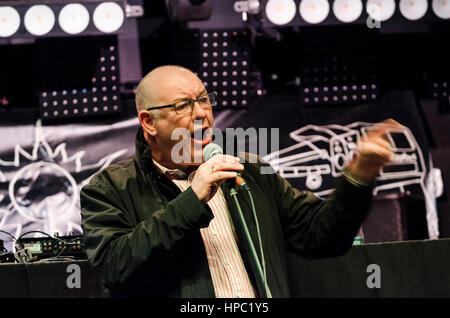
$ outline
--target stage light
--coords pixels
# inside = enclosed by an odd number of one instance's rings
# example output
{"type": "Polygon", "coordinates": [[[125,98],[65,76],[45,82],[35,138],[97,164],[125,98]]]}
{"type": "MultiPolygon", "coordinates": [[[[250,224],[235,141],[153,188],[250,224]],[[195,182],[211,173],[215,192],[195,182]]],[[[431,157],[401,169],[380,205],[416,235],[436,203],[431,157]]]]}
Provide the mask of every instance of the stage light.
{"type": "Polygon", "coordinates": [[[334,14],[338,20],[345,23],[349,23],[354,21],[359,18],[363,10],[363,6],[361,0],[336,0],[333,4],[333,10],[334,14]]]}
{"type": "Polygon", "coordinates": [[[269,21],[274,24],[279,25],[283,25],[288,23],[292,21],[295,16],[296,12],[296,3],[292,0],[269,0],[266,5],[265,10],[266,15],[269,21]]]}
{"type": "Polygon", "coordinates": [[[433,13],[434,11],[435,15],[442,19],[449,19],[450,17],[450,0],[433,0],[432,5],[433,13]]]}
{"type": "Polygon", "coordinates": [[[51,31],[55,23],[55,16],[52,10],[48,6],[44,5],[34,5],[28,9],[25,15],[24,20],[24,24],[27,31],[36,36],[41,36],[46,34],[51,31]]]}
{"type": "Polygon", "coordinates": [[[85,6],[77,3],[67,4],[67,5],[63,7],[59,14],[58,20],[59,24],[63,31],[69,34],[77,34],[82,32],[85,30],[89,23],[90,18],[89,13],[85,6]]]}
{"type": "Polygon", "coordinates": [[[94,11],[93,18],[94,24],[99,31],[106,33],[111,33],[118,30],[122,25],[124,21],[124,12],[122,8],[117,3],[111,2],[104,2],[97,6],[97,7],[94,11]]]}
{"type": "Polygon", "coordinates": [[[450,92],[449,86],[447,82],[443,81],[437,81],[439,82],[434,82],[431,87],[431,95],[435,98],[444,98],[448,96],[450,92]]]}
{"type": "Polygon", "coordinates": [[[401,13],[406,19],[411,20],[417,20],[423,17],[428,9],[428,5],[427,0],[401,0],[399,4],[400,11],[401,13]]]}
{"type": "Polygon", "coordinates": [[[43,119],[50,120],[65,118],[106,115],[120,112],[121,106],[119,91],[120,80],[118,72],[118,64],[117,39],[111,35],[102,37],[84,37],[46,40],[42,45],[46,45],[47,59],[38,65],[38,74],[45,73],[44,80],[40,80],[38,85],[40,112],[43,119]],[[68,70],[65,66],[64,58],[69,60],[72,67],[68,70]],[[112,55],[116,58],[111,59],[112,55]]]}
{"type": "Polygon", "coordinates": [[[16,33],[20,26],[20,16],[16,9],[10,6],[3,6],[1,7],[0,8],[0,37],[8,37],[16,33]]]}
{"type": "Polygon", "coordinates": [[[307,22],[311,24],[316,24],[321,22],[326,19],[329,13],[330,6],[327,0],[302,0],[300,3],[299,10],[301,17],[307,22]]]}
{"type": "Polygon", "coordinates": [[[244,1],[236,1],[234,4],[234,10],[239,13],[242,13],[242,20],[245,22],[248,18],[248,14],[250,14],[255,15],[259,13],[260,4],[260,0],[246,0],[244,1]]]}
{"type": "Polygon", "coordinates": [[[362,84],[342,85],[339,90],[338,86],[333,86],[331,91],[327,86],[321,86],[323,83],[318,87],[304,87],[301,91],[301,98],[305,104],[311,105],[324,104],[346,104],[350,103],[352,104],[366,102],[368,99],[369,93],[372,100],[378,99],[378,89],[377,85],[368,83],[362,84]]]}
{"type": "Polygon", "coordinates": [[[196,38],[199,40],[200,58],[198,72],[202,77],[205,87],[209,87],[220,92],[219,108],[229,108],[240,109],[248,105],[248,99],[252,94],[252,88],[250,85],[251,65],[248,42],[248,33],[244,32],[232,32],[204,31],[196,38]],[[217,42],[217,48],[212,44],[217,42]],[[220,55],[215,51],[219,49],[220,55]],[[207,42],[209,45],[202,45],[207,42]],[[227,52],[226,56],[222,53],[227,52]]]}
{"type": "Polygon", "coordinates": [[[372,19],[382,22],[387,20],[391,18],[395,11],[396,6],[394,0],[368,0],[367,3],[366,8],[367,12],[372,19]]]}
{"type": "Polygon", "coordinates": [[[308,105],[355,104],[371,101],[377,98],[379,89],[377,83],[372,81],[376,79],[375,70],[370,69],[365,67],[371,60],[370,56],[355,56],[349,59],[321,55],[321,53],[315,51],[303,58],[301,67],[302,81],[300,92],[300,97],[303,102],[308,105]]]}

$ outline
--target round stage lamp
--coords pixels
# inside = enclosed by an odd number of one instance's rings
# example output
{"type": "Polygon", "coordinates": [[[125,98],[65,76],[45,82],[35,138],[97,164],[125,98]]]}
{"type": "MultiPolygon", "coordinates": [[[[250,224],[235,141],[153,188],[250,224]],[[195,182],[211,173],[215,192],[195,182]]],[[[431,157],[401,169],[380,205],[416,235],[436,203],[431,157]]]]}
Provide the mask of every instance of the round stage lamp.
{"type": "Polygon", "coordinates": [[[52,10],[48,6],[44,5],[34,5],[28,9],[24,17],[24,24],[27,31],[36,36],[41,36],[46,34],[51,31],[55,23],[55,16],[52,10]]]}
{"type": "Polygon", "coordinates": [[[16,33],[20,26],[20,16],[16,9],[12,7],[8,6],[1,6],[0,9],[0,37],[8,37],[16,33]]]}
{"type": "Polygon", "coordinates": [[[367,12],[372,19],[379,21],[385,21],[391,18],[395,11],[396,6],[394,0],[368,0],[366,6],[366,8],[367,12]]]}
{"type": "Polygon", "coordinates": [[[279,25],[284,25],[292,21],[295,16],[296,12],[296,3],[292,0],[269,0],[266,5],[265,10],[266,15],[269,21],[274,24],[279,25]]]}
{"type": "Polygon", "coordinates": [[[105,33],[109,33],[117,31],[122,25],[124,21],[124,14],[123,10],[117,3],[111,2],[104,2],[97,6],[97,7],[94,11],[93,18],[94,24],[98,30],[105,33]]]}
{"type": "Polygon", "coordinates": [[[75,3],[65,5],[59,13],[58,22],[63,31],[69,34],[76,34],[80,33],[85,30],[89,23],[90,18],[89,13],[85,6],[75,3]]]}
{"type": "Polygon", "coordinates": [[[450,0],[433,0],[432,5],[433,13],[434,11],[435,15],[442,19],[449,19],[450,17],[450,0]]]}
{"type": "Polygon", "coordinates": [[[299,10],[301,17],[307,22],[311,24],[316,24],[321,22],[326,19],[329,13],[330,6],[327,0],[302,0],[300,3],[299,10]]]}
{"type": "Polygon", "coordinates": [[[334,14],[338,20],[342,22],[347,23],[353,22],[360,17],[363,9],[363,5],[361,0],[336,0],[333,4],[333,10],[334,14]]]}
{"type": "Polygon", "coordinates": [[[427,11],[428,7],[428,3],[427,0],[401,0],[399,4],[400,11],[401,13],[406,19],[411,20],[417,20],[423,17],[427,11]]]}

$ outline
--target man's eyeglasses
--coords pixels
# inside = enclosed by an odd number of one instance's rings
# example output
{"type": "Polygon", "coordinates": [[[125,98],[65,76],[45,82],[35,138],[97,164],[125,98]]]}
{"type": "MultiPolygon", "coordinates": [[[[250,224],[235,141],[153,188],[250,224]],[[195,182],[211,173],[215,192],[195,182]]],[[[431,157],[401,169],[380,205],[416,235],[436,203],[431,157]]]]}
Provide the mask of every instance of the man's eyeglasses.
{"type": "Polygon", "coordinates": [[[146,110],[152,110],[166,108],[173,107],[175,111],[178,115],[182,115],[187,114],[193,112],[194,105],[196,101],[199,105],[199,106],[203,108],[207,108],[215,106],[216,102],[215,97],[217,95],[216,91],[208,94],[200,96],[196,99],[186,99],[173,104],[148,108],[146,110]]]}

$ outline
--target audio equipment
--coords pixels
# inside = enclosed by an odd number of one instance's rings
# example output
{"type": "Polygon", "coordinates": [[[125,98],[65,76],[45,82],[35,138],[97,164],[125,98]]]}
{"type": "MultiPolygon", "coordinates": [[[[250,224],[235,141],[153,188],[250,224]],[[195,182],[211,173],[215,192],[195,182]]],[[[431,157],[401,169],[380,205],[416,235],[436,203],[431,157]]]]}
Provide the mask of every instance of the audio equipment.
{"type": "Polygon", "coordinates": [[[17,242],[22,248],[31,252],[32,259],[29,261],[35,261],[55,257],[65,257],[69,256],[78,259],[84,259],[86,258],[81,241],[82,235],[71,235],[73,236],[50,237],[20,238],[17,242]]]}
{"type": "Polygon", "coordinates": [[[379,194],[372,199],[372,203],[370,211],[366,219],[363,223],[364,242],[367,243],[400,241],[413,240],[421,240],[429,238],[427,226],[425,202],[423,197],[416,195],[405,193],[391,193],[387,194],[379,194]]]}

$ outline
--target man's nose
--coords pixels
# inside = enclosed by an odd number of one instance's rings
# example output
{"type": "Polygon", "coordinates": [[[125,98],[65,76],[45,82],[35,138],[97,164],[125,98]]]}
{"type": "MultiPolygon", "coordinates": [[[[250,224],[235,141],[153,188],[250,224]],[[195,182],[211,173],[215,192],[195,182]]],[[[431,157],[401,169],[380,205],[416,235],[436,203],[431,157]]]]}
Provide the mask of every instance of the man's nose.
{"type": "Polygon", "coordinates": [[[211,108],[202,108],[199,104],[198,102],[194,102],[192,116],[192,120],[201,119],[206,118],[209,111],[211,111],[211,108]]]}

